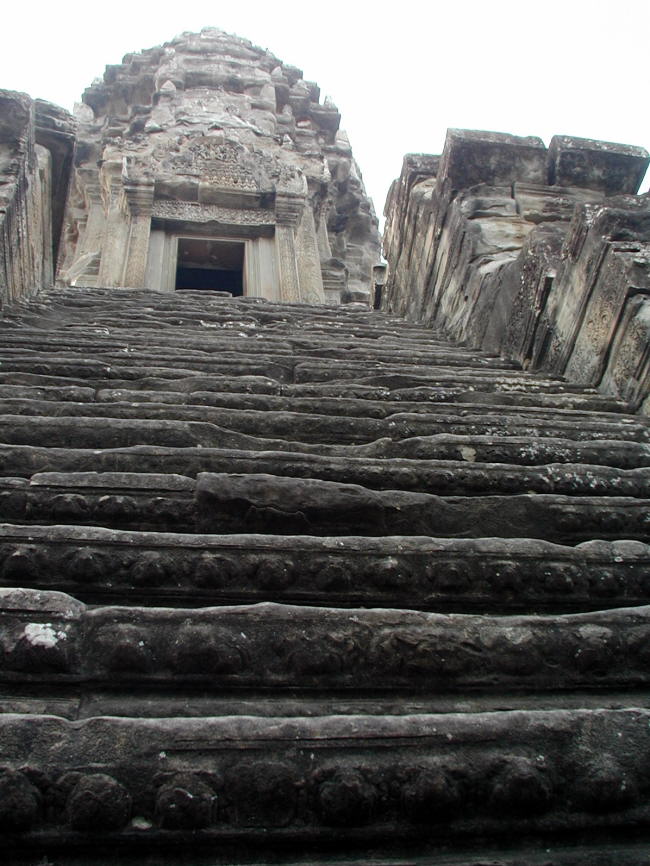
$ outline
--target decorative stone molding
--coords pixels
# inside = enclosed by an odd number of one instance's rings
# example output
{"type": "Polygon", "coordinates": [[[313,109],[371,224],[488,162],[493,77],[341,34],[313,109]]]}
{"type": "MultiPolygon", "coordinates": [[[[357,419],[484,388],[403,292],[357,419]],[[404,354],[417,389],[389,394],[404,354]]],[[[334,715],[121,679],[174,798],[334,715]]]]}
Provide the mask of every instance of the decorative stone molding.
{"type": "MultiPolygon", "coordinates": [[[[389,844],[398,832],[415,844],[444,844],[465,847],[468,839],[480,841],[482,848],[503,837],[536,834],[547,848],[555,834],[567,835],[569,830],[623,832],[630,825],[649,820],[648,788],[643,769],[650,759],[647,710],[628,711],[566,711],[503,713],[412,715],[376,718],[354,715],[309,719],[211,718],[198,725],[196,719],[127,719],[99,718],[73,722],[53,717],[29,719],[29,750],[22,732],[26,717],[11,714],[0,719],[5,750],[0,778],[0,828],[6,832],[26,834],[21,839],[75,844],[79,832],[137,847],[157,841],[173,859],[191,831],[193,845],[316,843],[331,839],[333,827],[340,845],[389,844]]],[[[582,845],[572,855],[553,862],[587,864],[595,860],[582,845]]],[[[534,863],[528,856],[515,862],[534,863]]]]}

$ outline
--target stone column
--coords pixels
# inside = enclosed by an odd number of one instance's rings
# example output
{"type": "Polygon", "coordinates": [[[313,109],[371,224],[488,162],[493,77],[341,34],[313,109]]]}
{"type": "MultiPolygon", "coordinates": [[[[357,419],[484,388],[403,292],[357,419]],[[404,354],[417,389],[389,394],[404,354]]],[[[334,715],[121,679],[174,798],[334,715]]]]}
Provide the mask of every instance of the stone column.
{"type": "Polygon", "coordinates": [[[146,179],[128,179],[124,184],[124,191],[129,212],[131,217],[128,244],[127,256],[124,273],[123,283],[124,287],[141,288],[145,287],[147,261],[154,193],[154,184],[152,180],[146,179]]]}

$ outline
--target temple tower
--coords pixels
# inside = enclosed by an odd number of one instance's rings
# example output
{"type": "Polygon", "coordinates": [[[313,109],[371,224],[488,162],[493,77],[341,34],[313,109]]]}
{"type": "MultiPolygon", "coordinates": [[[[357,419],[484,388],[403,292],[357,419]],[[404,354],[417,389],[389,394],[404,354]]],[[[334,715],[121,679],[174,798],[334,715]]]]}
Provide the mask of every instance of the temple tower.
{"type": "Polygon", "coordinates": [[[367,299],[379,253],[377,221],[344,132],[339,129],[340,114],[329,98],[321,102],[317,84],[303,80],[303,72],[247,41],[209,27],[198,34],[184,34],[163,46],[125,56],[122,64],[107,67],[103,78],[86,90],[77,112],[79,124],[75,167],[66,217],[66,241],[59,259],[59,284],[160,289],[211,289],[275,300],[317,303],[367,299]]]}

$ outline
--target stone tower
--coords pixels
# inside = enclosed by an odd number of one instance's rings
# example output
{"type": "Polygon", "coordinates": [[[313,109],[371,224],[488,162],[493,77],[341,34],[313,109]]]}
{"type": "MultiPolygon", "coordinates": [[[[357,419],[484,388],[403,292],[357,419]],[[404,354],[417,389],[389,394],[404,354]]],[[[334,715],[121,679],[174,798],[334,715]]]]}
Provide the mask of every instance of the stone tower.
{"type": "Polygon", "coordinates": [[[76,162],[67,212],[65,244],[60,263],[60,283],[161,289],[190,288],[226,289],[236,295],[261,296],[271,300],[338,303],[342,299],[367,299],[379,249],[377,222],[344,131],[339,130],[340,113],[328,97],[321,103],[318,85],[303,79],[303,72],[247,41],[209,27],[198,34],[185,34],[160,47],[125,56],[121,65],[107,67],[104,77],[86,90],[79,108],[76,162]]]}

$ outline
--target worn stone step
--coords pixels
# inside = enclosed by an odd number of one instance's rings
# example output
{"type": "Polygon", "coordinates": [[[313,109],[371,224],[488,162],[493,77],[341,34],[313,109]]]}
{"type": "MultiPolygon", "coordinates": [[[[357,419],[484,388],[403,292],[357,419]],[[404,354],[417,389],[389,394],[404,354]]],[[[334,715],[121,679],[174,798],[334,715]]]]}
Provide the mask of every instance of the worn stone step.
{"type": "Polygon", "coordinates": [[[283,384],[283,393],[305,396],[318,396],[325,393],[331,396],[343,395],[356,388],[367,394],[376,394],[378,399],[388,398],[393,399],[436,399],[438,394],[451,394],[455,396],[468,393],[508,394],[515,398],[519,395],[528,395],[533,404],[538,395],[548,395],[551,400],[557,395],[566,395],[570,397],[593,396],[598,393],[591,388],[557,380],[522,378],[511,376],[490,379],[468,376],[457,371],[454,377],[442,376],[428,377],[420,375],[384,374],[370,375],[362,374],[353,378],[283,384]]]}
{"type": "Polygon", "coordinates": [[[169,324],[182,328],[202,327],[202,323],[216,324],[226,329],[234,325],[262,329],[273,333],[340,338],[342,328],[355,339],[386,340],[407,340],[424,344],[439,344],[454,348],[466,348],[462,345],[433,330],[429,330],[393,317],[371,314],[352,313],[349,309],[342,312],[307,306],[302,310],[285,308],[277,302],[264,305],[211,304],[206,297],[196,302],[186,296],[169,303],[153,299],[130,302],[128,297],[98,300],[94,302],[88,299],[49,296],[51,302],[13,307],[3,319],[2,327],[12,327],[18,319],[22,328],[35,330],[62,329],[78,332],[93,328],[107,326],[119,332],[128,327],[151,329],[160,321],[163,327],[169,324]]]}
{"type": "Polygon", "coordinates": [[[71,323],[97,320],[98,316],[109,320],[120,328],[124,326],[124,313],[129,313],[128,321],[143,319],[156,321],[171,318],[199,321],[207,317],[228,320],[247,319],[256,324],[269,324],[282,328],[295,326],[313,331],[338,331],[343,324],[355,336],[363,331],[375,335],[388,334],[417,336],[424,340],[443,337],[435,331],[385,313],[347,305],[336,307],[324,305],[313,306],[262,301],[250,298],[226,299],[205,292],[197,293],[185,292],[181,294],[113,289],[97,292],[93,289],[83,287],[75,291],[58,288],[51,292],[41,292],[37,298],[19,302],[7,314],[6,319],[11,322],[19,319],[24,322],[54,317],[57,324],[63,321],[71,323]]]}
{"type": "Polygon", "coordinates": [[[9,444],[38,444],[56,446],[72,445],[78,447],[119,447],[140,444],[217,447],[228,445],[228,432],[265,439],[269,442],[282,439],[287,449],[296,441],[314,444],[367,444],[387,435],[386,425],[380,419],[365,419],[293,413],[271,413],[222,409],[207,407],[171,407],[153,404],[80,404],[42,403],[38,406],[17,406],[26,414],[0,415],[0,441],[9,444]],[[30,408],[46,414],[30,414],[30,408]]]}
{"type": "Polygon", "coordinates": [[[556,616],[502,616],[430,613],[404,610],[294,606],[274,603],[207,608],[89,607],[64,593],[20,588],[0,589],[0,620],[3,638],[0,654],[0,684],[50,685],[75,683],[82,690],[90,683],[110,688],[127,685],[133,689],[165,683],[169,689],[309,689],[325,694],[331,691],[376,692],[411,689],[437,694],[446,691],[472,693],[597,689],[646,688],[650,683],[647,646],[650,635],[650,607],[640,607],[556,616]]]}
{"type": "Polygon", "coordinates": [[[74,385],[40,385],[12,384],[0,384],[0,400],[4,400],[21,399],[48,401],[92,402],[96,399],[96,389],[74,385]]]}
{"type": "Polygon", "coordinates": [[[269,600],[316,605],[358,606],[467,611],[574,611],[650,604],[650,548],[635,541],[589,541],[572,548],[534,539],[454,539],[415,537],[323,537],[267,535],[205,535],[153,532],[132,532],[80,526],[25,526],[0,524],[0,584],[63,591],[92,603],[125,602],[147,605],[205,605],[269,600]]]}
{"type": "Polygon", "coordinates": [[[636,420],[630,417],[606,421],[578,415],[571,420],[570,416],[524,414],[520,415],[504,406],[499,413],[484,413],[450,416],[420,413],[397,413],[389,417],[386,422],[392,438],[402,439],[417,436],[428,436],[446,432],[469,435],[506,435],[525,436],[533,439],[546,436],[582,440],[614,439],[646,442],[650,440],[650,426],[644,418],[636,420]]]}
{"type": "Polygon", "coordinates": [[[293,355],[301,359],[318,358],[340,360],[344,358],[359,363],[377,362],[395,364],[489,368],[508,370],[520,369],[517,364],[500,359],[446,346],[414,343],[410,347],[404,339],[394,346],[360,345],[351,346],[349,341],[323,340],[324,345],[314,344],[304,338],[299,340],[287,335],[273,337],[266,333],[251,329],[245,333],[232,334],[196,333],[189,330],[180,333],[176,328],[167,340],[156,329],[150,335],[133,327],[118,334],[114,328],[109,333],[83,336],[66,333],[43,336],[23,330],[3,337],[2,353],[5,358],[17,357],[31,353],[43,355],[64,353],[68,355],[90,353],[98,359],[109,357],[114,359],[126,351],[143,358],[154,355],[171,357],[178,356],[197,359],[217,353],[228,352],[249,355],[268,354],[293,355]]]}
{"type": "Polygon", "coordinates": [[[394,458],[398,457],[420,459],[460,459],[470,462],[534,465],[550,463],[564,463],[610,465],[626,468],[649,465],[650,447],[644,443],[610,440],[575,441],[550,437],[533,439],[522,436],[468,436],[441,435],[415,437],[386,443],[382,440],[374,445],[374,455],[394,458]]]}
{"type": "Polygon", "coordinates": [[[435,366],[406,364],[389,364],[377,362],[357,362],[353,366],[344,360],[329,359],[320,361],[302,361],[295,365],[295,383],[324,382],[340,379],[352,379],[374,383],[393,381],[398,377],[407,382],[415,381],[421,384],[442,383],[465,383],[469,385],[477,381],[508,387],[516,386],[525,387],[528,383],[543,389],[556,386],[556,381],[532,374],[515,371],[481,368],[474,369],[464,368],[456,369],[442,365],[435,366]]]}
{"type": "Polygon", "coordinates": [[[373,490],[353,484],[261,474],[200,473],[197,480],[164,475],[71,472],[37,474],[30,479],[16,478],[0,479],[0,519],[9,522],[42,524],[66,522],[129,529],[155,529],[225,534],[258,533],[285,535],[422,535],[436,537],[485,537],[540,538],[573,545],[592,538],[646,540],[650,539],[650,507],[647,498],[568,496],[540,494],[465,496],[441,496],[397,490],[373,490]]]}
{"type": "Polygon", "coordinates": [[[371,489],[394,489],[445,495],[475,495],[501,493],[553,493],[566,495],[650,497],[650,467],[626,470],[592,465],[561,463],[527,467],[499,463],[487,464],[463,461],[396,458],[391,459],[355,456],[353,452],[345,456],[233,449],[180,449],[172,453],[157,454],[140,450],[131,454],[98,454],[97,450],[72,449],[68,452],[52,449],[39,449],[27,460],[28,455],[15,448],[0,445],[0,465],[20,477],[29,477],[38,471],[86,471],[91,470],[138,471],[193,476],[201,472],[263,473],[298,478],[309,478],[358,484],[371,489]]]}
{"type": "Polygon", "coordinates": [[[228,431],[219,429],[216,425],[195,421],[137,418],[113,418],[87,417],[81,413],[75,416],[52,417],[13,415],[0,415],[0,441],[15,444],[42,444],[48,446],[66,447],[73,444],[79,447],[121,447],[145,444],[165,445],[174,447],[227,445],[239,441],[229,437],[228,431]]]}
{"type": "Polygon", "coordinates": [[[477,380],[466,377],[464,382],[458,383],[458,376],[441,384],[436,384],[418,377],[392,376],[366,377],[356,381],[350,379],[298,384],[284,383],[265,374],[253,376],[243,372],[238,377],[217,372],[207,375],[191,370],[182,370],[170,368],[145,369],[121,366],[96,369],[103,375],[91,376],[87,368],[75,368],[76,373],[39,373],[28,370],[0,371],[0,384],[27,384],[35,386],[70,386],[99,389],[106,388],[138,388],[160,390],[227,390],[235,392],[275,393],[303,397],[352,397],[356,399],[449,401],[468,393],[472,395],[493,394],[498,398],[504,394],[516,401],[520,396],[535,406],[539,398],[545,401],[539,405],[554,405],[555,399],[590,399],[595,396],[593,389],[581,389],[558,382],[544,382],[524,380],[518,383],[511,381],[503,383],[477,380]],[[250,386],[252,381],[269,383],[263,391],[250,386]]]}
{"type": "Polygon", "coordinates": [[[611,688],[585,689],[562,692],[527,690],[486,692],[426,691],[410,688],[400,688],[370,692],[362,690],[272,689],[224,688],[212,689],[181,684],[173,689],[164,681],[132,687],[129,682],[117,681],[106,688],[100,683],[85,683],[81,689],[77,681],[44,685],[40,683],[0,683],[0,710],[4,713],[57,716],[64,719],[81,720],[102,716],[130,718],[199,718],[233,716],[278,717],[288,718],[361,715],[369,717],[421,714],[472,714],[513,711],[600,710],[617,710],[633,701],[636,708],[650,709],[650,689],[611,688]]]}
{"type": "Polygon", "coordinates": [[[94,419],[162,419],[174,422],[207,423],[251,435],[328,444],[362,444],[386,437],[399,440],[422,436],[450,435],[481,436],[489,435],[540,438],[563,438],[581,441],[610,440],[646,442],[650,441],[650,426],[642,420],[638,421],[627,417],[619,422],[581,417],[577,420],[511,413],[490,414],[394,413],[383,418],[373,418],[348,414],[333,415],[270,409],[243,409],[207,405],[142,402],[117,402],[81,403],[10,398],[3,401],[3,409],[7,414],[0,416],[0,439],[10,442],[16,440],[4,436],[18,436],[19,417],[83,417],[88,424],[94,419]]]}
{"type": "MultiPolygon", "coordinates": [[[[137,403],[148,402],[175,405],[208,405],[222,408],[249,409],[264,411],[284,411],[357,417],[384,418],[394,414],[411,413],[457,417],[493,416],[497,409],[494,403],[471,403],[467,401],[456,402],[421,400],[377,400],[338,396],[304,397],[286,394],[266,394],[210,390],[175,391],[171,382],[168,390],[159,390],[104,388],[93,392],[97,402],[116,403],[124,402],[137,403]]],[[[591,407],[580,409],[557,406],[544,406],[503,404],[499,405],[500,413],[509,417],[556,419],[562,421],[583,420],[588,423],[625,424],[633,425],[635,429],[648,428],[639,417],[619,411],[600,411],[591,407]]],[[[8,392],[5,396],[10,399],[47,399],[65,401],[66,395],[54,393],[42,395],[26,393],[8,392]]],[[[68,400],[74,402],[74,388],[68,400]]],[[[0,397],[4,391],[0,385],[0,397]]]]}
{"type": "MultiPolygon", "coordinates": [[[[520,480],[514,477],[521,467],[559,466],[548,470],[554,485],[567,483],[576,494],[590,484],[590,478],[605,478],[596,467],[619,468],[623,471],[650,467],[650,446],[638,443],[618,442],[573,443],[567,440],[538,439],[532,446],[526,439],[505,440],[494,437],[423,437],[396,442],[386,439],[359,446],[318,445],[260,438],[225,430],[190,428],[189,433],[199,440],[199,446],[138,445],[117,447],[97,447],[97,441],[106,441],[107,433],[95,425],[89,430],[90,447],[71,447],[65,438],[70,426],[57,427],[51,418],[45,427],[45,445],[0,444],[0,472],[10,476],[29,477],[39,471],[100,471],[168,473],[194,477],[200,472],[220,470],[232,454],[239,462],[253,459],[258,467],[265,461],[282,460],[282,474],[298,476],[300,466],[327,466],[329,459],[343,458],[342,467],[363,467],[359,460],[377,460],[376,470],[363,476],[365,486],[377,487],[383,477],[396,477],[400,481],[394,486],[410,488],[398,461],[415,461],[414,471],[422,464],[426,478],[427,462],[435,461],[441,472],[431,467],[439,483],[454,483],[440,463],[452,461],[464,484],[471,485],[474,492],[495,477],[501,477],[508,491],[517,491],[520,480]],[[584,466],[586,478],[563,479],[562,465],[584,466]],[[218,448],[201,445],[200,440],[210,434],[218,438],[218,448]],[[481,475],[483,466],[495,466],[490,475],[481,475]],[[315,463],[302,462],[302,455],[314,456],[315,463]],[[57,438],[65,443],[56,447],[57,438]],[[395,476],[390,466],[397,467],[395,476]],[[471,471],[478,464],[476,475],[471,471]]],[[[125,421],[116,435],[141,441],[125,421]]],[[[420,474],[409,474],[411,487],[417,487],[420,474]]],[[[153,425],[147,428],[151,437],[156,438],[157,428],[153,425]]],[[[172,435],[182,436],[185,430],[172,427],[172,435]]],[[[542,476],[538,482],[541,487],[546,483],[542,476]]],[[[309,469],[308,477],[319,474],[309,469]]],[[[610,488],[610,496],[619,492],[610,488]]]]}
{"type": "Polygon", "coordinates": [[[620,497],[571,497],[552,495],[473,496],[444,497],[393,490],[375,491],[356,485],[310,479],[300,479],[262,474],[203,474],[197,477],[196,493],[198,529],[203,532],[258,532],[305,535],[416,535],[458,537],[531,537],[572,544],[595,538],[624,538],[644,541],[650,538],[650,501],[620,497]]]}
{"type": "Polygon", "coordinates": [[[282,386],[277,380],[264,376],[243,376],[212,375],[204,376],[197,374],[187,375],[174,378],[161,378],[144,376],[134,380],[106,379],[89,379],[35,374],[27,372],[0,372],[0,387],[7,388],[25,387],[44,390],[51,388],[70,388],[81,389],[85,396],[90,390],[94,394],[99,390],[121,387],[127,390],[136,388],[158,390],[162,392],[169,390],[187,393],[197,390],[237,393],[281,394],[282,386]]]}
{"type": "Polygon", "coordinates": [[[384,844],[407,836],[413,843],[439,845],[441,840],[480,843],[482,852],[509,837],[534,837],[543,850],[560,835],[566,844],[606,833],[610,843],[618,832],[647,823],[650,815],[645,767],[650,759],[650,712],[638,709],[625,711],[498,712],[472,715],[417,715],[381,718],[358,716],[285,719],[281,718],[137,719],[97,718],[73,723],[56,717],[7,715],[0,718],[0,733],[5,744],[3,788],[10,803],[9,817],[22,832],[12,839],[17,853],[38,841],[51,851],[93,833],[105,845],[127,844],[134,850],[151,851],[152,840],[164,841],[166,851],[187,850],[189,830],[193,847],[235,844],[268,851],[271,845],[311,842],[345,855],[362,843],[384,844]]]}
{"type": "Polygon", "coordinates": [[[299,355],[286,343],[280,349],[257,346],[254,341],[252,352],[227,350],[205,351],[148,346],[143,347],[133,346],[103,351],[98,346],[91,351],[81,348],[76,352],[67,348],[58,351],[19,349],[2,353],[2,367],[7,370],[26,370],[28,363],[40,369],[49,366],[74,369],[76,364],[87,369],[93,364],[123,365],[127,359],[133,366],[138,365],[206,370],[229,366],[235,371],[239,365],[254,364],[265,364],[272,369],[278,368],[295,369],[296,382],[324,381],[390,373],[425,377],[429,382],[433,378],[449,378],[457,371],[462,370],[465,378],[471,373],[481,379],[511,381],[526,381],[534,375],[522,373],[499,361],[446,354],[420,360],[410,355],[400,360],[375,360],[372,356],[355,358],[353,363],[341,357],[325,358],[312,360],[308,355],[299,355]]]}
{"type": "MultiPolygon", "coordinates": [[[[616,399],[596,392],[590,392],[587,388],[583,393],[577,394],[567,393],[550,394],[542,393],[508,393],[504,391],[466,391],[455,396],[454,402],[498,406],[516,406],[519,410],[525,407],[557,409],[563,412],[571,410],[603,412],[604,413],[624,413],[631,414],[633,410],[630,404],[623,400],[616,399]]],[[[419,397],[427,399],[423,392],[419,397]]],[[[408,399],[407,395],[403,396],[408,399]]]]}
{"type": "Polygon", "coordinates": [[[254,375],[269,376],[279,381],[293,381],[294,360],[290,356],[272,355],[260,355],[253,359],[233,354],[229,359],[225,354],[199,361],[195,359],[181,358],[182,364],[176,363],[179,359],[156,355],[149,358],[120,354],[105,361],[83,357],[47,355],[36,355],[32,356],[6,357],[2,362],[3,372],[23,372],[86,379],[134,379],[157,375],[169,378],[183,378],[198,372],[234,375],[254,375]]]}
{"type": "MultiPolygon", "coordinates": [[[[611,833],[591,831],[589,844],[556,844],[552,838],[545,839],[543,851],[522,841],[520,846],[509,840],[507,850],[496,840],[493,845],[484,840],[482,844],[472,845],[471,839],[454,844],[454,854],[440,853],[441,846],[423,843],[421,839],[405,840],[383,839],[380,855],[374,846],[355,845],[348,838],[345,859],[335,850],[330,850],[322,839],[309,851],[301,844],[301,854],[296,854],[292,844],[274,846],[282,849],[282,862],[289,866],[357,866],[360,857],[367,866],[485,866],[489,862],[490,866],[550,866],[613,866],[647,866],[648,841],[639,841],[643,834],[635,833],[635,842],[624,839],[613,840],[611,833]],[[600,843],[593,842],[596,837],[603,837],[600,843]]],[[[84,846],[78,844],[74,852],[68,844],[68,850],[57,854],[57,866],[89,866],[89,852],[81,850],[84,846]]],[[[207,841],[193,844],[192,866],[214,866],[213,844],[207,841]]],[[[183,846],[171,846],[167,840],[158,848],[171,866],[185,866],[186,861],[183,846]]],[[[120,866],[142,866],[143,852],[130,850],[120,854],[120,866]]],[[[254,846],[247,861],[250,866],[266,866],[265,853],[254,846]]],[[[222,842],[218,848],[233,861],[242,846],[222,842]]],[[[114,866],[114,858],[100,853],[93,856],[92,866],[114,866]]],[[[16,852],[15,866],[33,866],[33,855],[16,852]]]]}
{"type": "Polygon", "coordinates": [[[90,472],[65,475],[45,473],[34,475],[30,480],[13,478],[0,478],[0,520],[39,523],[73,523],[120,528],[139,528],[150,530],[175,528],[182,532],[193,532],[197,524],[197,512],[195,502],[195,483],[193,479],[173,475],[104,473],[90,472]]]}

